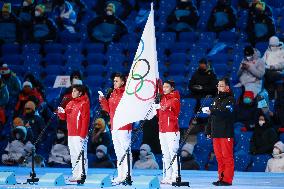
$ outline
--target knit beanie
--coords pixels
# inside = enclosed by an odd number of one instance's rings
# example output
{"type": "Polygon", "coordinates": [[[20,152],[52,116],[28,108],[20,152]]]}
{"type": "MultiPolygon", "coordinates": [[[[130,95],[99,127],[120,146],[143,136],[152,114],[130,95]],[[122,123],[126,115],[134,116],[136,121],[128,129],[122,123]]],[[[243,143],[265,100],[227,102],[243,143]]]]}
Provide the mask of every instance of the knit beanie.
{"type": "Polygon", "coordinates": [[[27,81],[26,80],[23,84],[23,87],[28,86],[31,88],[33,87],[31,82],[27,81]]]}
{"type": "Polygon", "coordinates": [[[99,145],[96,149],[97,152],[99,150],[102,151],[106,156],[107,152],[107,147],[104,145],[99,145]]]}
{"type": "Polygon", "coordinates": [[[151,147],[147,144],[142,144],[140,148],[140,150],[144,150],[149,154],[151,151],[151,147]]]}
{"type": "Polygon", "coordinates": [[[6,75],[11,73],[11,70],[9,69],[7,64],[3,64],[1,68],[0,69],[0,74],[2,75],[6,75]]]}
{"type": "Polygon", "coordinates": [[[276,147],[282,152],[280,153],[284,153],[284,145],[282,141],[277,141],[279,142],[275,143],[274,147],[276,147]]]}
{"type": "Polygon", "coordinates": [[[244,98],[251,98],[249,99],[254,100],[254,93],[251,91],[245,91],[243,97],[244,98]]]}

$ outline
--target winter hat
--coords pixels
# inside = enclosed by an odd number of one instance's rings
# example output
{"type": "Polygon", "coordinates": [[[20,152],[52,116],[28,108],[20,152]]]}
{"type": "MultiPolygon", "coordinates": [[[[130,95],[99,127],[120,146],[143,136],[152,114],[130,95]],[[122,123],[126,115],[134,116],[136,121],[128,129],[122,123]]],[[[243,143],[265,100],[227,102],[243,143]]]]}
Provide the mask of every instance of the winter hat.
{"type": "Polygon", "coordinates": [[[279,38],[277,36],[273,36],[271,37],[270,37],[269,41],[269,45],[272,46],[279,46],[280,44],[279,38]]]}
{"type": "Polygon", "coordinates": [[[104,145],[99,145],[96,149],[97,152],[99,150],[102,151],[106,156],[107,152],[107,147],[104,145]]]}
{"type": "Polygon", "coordinates": [[[5,13],[3,12],[7,13],[11,13],[11,3],[4,3],[2,7],[2,13],[5,13]]]}
{"type": "Polygon", "coordinates": [[[45,5],[42,4],[38,4],[35,8],[35,10],[40,12],[40,15],[44,14],[45,10],[45,5]]]}
{"type": "Polygon", "coordinates": [[[99,129],[104,128],[105,128],[105,123],[104,119],[100,118],[99,118],[95,120],[95,128],[99,129]]]}
{"type": "Polygon", "coordinates": [[[144,150],[148,153],[152,152],[151,151],[151,147],[147,144],[142,144],[140,148],[140,150],[144,150]]]}
{"type": "Polygon", "coordinates": [[[114,4],[112,3],[108,3],[110,4],[107,4],[106,10],[109,10],[113,12],[114,14],[116,12],[116,8],[114,4]]]}
{"type": "Polygon", "coordinates": [[[31,88],[33,87],[31,82],[27,81],[26,80],[23,84],[23,87],[28,86],[31,88]]]}
{"type": "Polygon", "coordinates": [[[254,54],[254,50],[252,46],[246,46],[244,50],[244,56],[253,56],[254,54]]]}
{"type": "Polygon", "coordinates": [[[11,72],[11,70],[9,69],[7,64],[3,64],[1,68],[0,69],[0,74],[3,75],[10,74],[11,72]]]}
{"type": "Polygon", "coordinates": [[[185,151],[189,153],[190,154],[194,153],[193,152],[194,146],[191,144],[187,143],[182,147],[182,151],[185,151]]]}
{"type": "Polygon", "coordinates": [[[254,93],[251,91],[245,91],[243,97],[244,98],[248,98],[252,100],[254,99],[254,93]]]}
{"type": "Polygon", "coordinates": [[[265,2],[259,1],[257,2],[256,2],[255,6],[257,10],[264,11],[265,10],[265,6],[266,6],[265,2]]]}
{"type": "Polygon", "coordinates": [[[13,132],[13,136],[15,136],[17,132],[18,133],[19,133],[23,139],[24,140],[25,140],[27,135],[27,131],[26,127],[22,126],[18,126],[14,128],[13,132]]]}
{"type": "Polygon", "coordinates": [[[35,111],[36,107],[35,103],[32,101],[28,101],[27,103],[26,101],[25,108],[28,108],[34,111],[35,111]]]}
{"type": "Polygon", "coordinates": [[[279,142],[275,143],[274,147],[277,147],[283,154],[284,152],[284,145],[282,141],[277,141],[279,142]]]}
{"type": "Polygon", "coordinates": [[[23,120],[19,117],[16,117],[13,121],[13,126],[15,127],[19,126],[23,126],[24,124],[23,120]]]}
{"type": "Polygon", "coordinates": [[[83,85],[82,80],[74,78],[73,77],[72,84],[75,85],[82,85],[82,83],[83,85]]]}

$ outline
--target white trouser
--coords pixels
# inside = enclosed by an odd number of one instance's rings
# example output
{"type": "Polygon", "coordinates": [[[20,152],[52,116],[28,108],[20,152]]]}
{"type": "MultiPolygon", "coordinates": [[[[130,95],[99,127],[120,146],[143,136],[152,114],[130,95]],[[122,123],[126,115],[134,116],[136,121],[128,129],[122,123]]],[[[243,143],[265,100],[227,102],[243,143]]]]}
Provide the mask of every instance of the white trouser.
{"type": "MultiPolygon", "coordinates": [[[[122,180],[126,178],[128,172],[127,157],[126,155],[121,165],[119,165],[121,160],[126,152],[131,142],[131,131],[125,130],[113,130],[112,133],[112,137],[114,148],[117,158],[117,164],[118,178],[122,180]]],[[[130,150],[130,176],[132,172],[132,159],[131,148],[130,150]]]]}
{"type": "Polygon", "coordinates": [[[177,152],[179,147],[180,133],[181,132],[169,132],[163,133],[159,132],[159,136],[161,147],[162,152],[163,156],[163,177],[167,179],[175,179],[178,175],[178,167],[177,160],[176,158],[172,165],[171,167],[170,164],[173,158],[177,152]]]}
{"type": "MultiPolygon", "coordinates": [[[[78,159],[80,153],[82,149],[82,147],[84,140],[82,140],[80,136],[68,136],[68,145],[70,152],[72,168],[72,174],[73,178],[80,179],[82,174],[82,157],[81,155],[80,159],[76,165],[76,163],[78,159]]],[[[87,176],[88,163],[87,154],[87,141],[85,141],[84,153],[84,157],[85,161],[84,160],[85,166],[85,172],[87,176]]]]}

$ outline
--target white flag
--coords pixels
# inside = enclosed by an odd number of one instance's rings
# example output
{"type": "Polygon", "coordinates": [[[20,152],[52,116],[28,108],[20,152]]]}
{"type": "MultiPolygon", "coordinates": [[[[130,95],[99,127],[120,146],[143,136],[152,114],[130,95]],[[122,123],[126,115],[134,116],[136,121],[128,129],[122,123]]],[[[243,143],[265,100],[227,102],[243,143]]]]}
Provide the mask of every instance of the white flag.
{"type": "Polygon", "coordinates": [[[151,107],[155,100],[156,94],[156,82],[159,77],[157,57],[155,32],[153,2],[151,5],[151,10],[140,41],[134,60],[129,73],[125,88],[125,91],[116,109],[115,114],[113,120],[113,130],[117,130],[123,126],[127,124],[135,122],[140,120],[149,119],[153,118],[157,111],[151,107]]]}

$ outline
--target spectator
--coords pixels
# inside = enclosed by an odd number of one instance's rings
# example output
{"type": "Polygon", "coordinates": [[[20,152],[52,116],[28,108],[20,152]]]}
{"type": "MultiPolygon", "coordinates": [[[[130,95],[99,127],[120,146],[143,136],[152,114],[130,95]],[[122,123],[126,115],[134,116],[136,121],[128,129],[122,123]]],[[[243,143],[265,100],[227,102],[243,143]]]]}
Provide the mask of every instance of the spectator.
{"type": "Polygon", "coordinates": [[[27,129],[23,126],[18,126],[14,128],[12,132],[12,140],[13,141],[9,142],[4,151],[6,152],[2,155],[2,163],[6,165],[14,165],[23,164],[24,161],[27,156],[31,151],[33,147],[33,145],[30,141],[26,141],[27,131],[27,129]]]}
{"type": "Polygon", "coordinates": [[[48,162],[49,166],[56,167],[69,167],[71,160],[69,149],[67,145],[67,129],[63,127],[62,128],[58,128],[56,134],[56,138],[52,147],[49,157],[48,162]]]}
{"type": "Polygon", "coordinates": [[[31,41],[30,35],[32,26],[32,22],[34,14],[34,10],[35,6],[34,0],[24,0],[22,6],[18,15],[19,22],[21,30],[23,42],[26,42],[31,41]]]}
{"type": "Polygon", "coordinates": [[[77,16],[75,10],[74,12],[73,7],[68,1],[64,0],[57,0],[55,4],[55,7],[53,11],[54,17],[58,27],[62,31],[66,30],[67,31],[70,33],[75,33],[75,25],[77,20],[77,16]]]}
{"type": "Polygon", "coordinates": [[[33,88],[37,90],[41,95],[44,99],[45,97],[45,89],[43,85],[32,73],[29,73],[25,75],[24,80],[24,81],[28,81],[32,83],[33,88]]]}
{"type": "Polygon", "coordinates": [[[2,127],[6,122],[5,106],[8,104],[9,100],[9,93],[6,85],[2,80],[1,75],[0,74],[0,129],[1,131],[2,127]]]}
{"type": "Polygon", "coordinates": [[[98,0],[98,2],[96,4],[95,10],[97,14],[101,16],[102,15],[104,14],[104,9],[103,11],[102,7],[105,7],[111,3],[115,6],[115,10],[114,15],[120,19],[125,20],[131,12],[132,8],[131,4],[130,4],[129,0],[98,0]]]}
{"type": "Polygon", "coordinates": [[[273,156],[272,158],[268,160],[266,170],[264,171],[268,172],[283,173],[284,171],[284,146],[283,142],[279,141],[278,142],[274,144],[274,146],[272,156],[273,156]]]}
{"type": "Polygon", "coordinates": [[[53,21],[47,17],[47,16],[45,13],[45,6],[42,4],[40,4],[35,7],[32,30],[31,35],[32,35],[31,38],[33,42],[44,42],[50,40],[52,40],[51,41],[56,39],[56,34],[57,30],[55,25],[53,21]]]}
{"type": "Polygon", "coordinates": [[[28,137],[33,143],[36,140],[44,127],[45,126],[44,121],[41,116],[37,115],[36,114],[36,106],[34,102],[30,101],[28,101],[25,105],[23,114],[22,118],[24,122],[25,127],[28,129],[28,137]]]}
{"type": "Polygon", "coordinates": [[[264,61],[260,58],[260,54],[258,50],[253,48],[252,46],[246,46],[244,50],[244,57],[240,65],[239,72],[238,70],[238,75],[240,83],[235,86],[238,87],[243,86],[245,89],[245,91],[252,91],[254,95],[255,98],[262,89],[263,77],[265,73],[265,65],[264,61]]]}
{"type": "Polygon", "coordinates": [[[252,136],[250,144],[250,150],[251,154],[255,155],[256,154],[268,154],[272,153],[273,149],[273,145],[277,142],[278,139],[276,131],[272,128],[271,127],[269,118],[266,118],[268,117],[261,113],[260,113],[257,120],[256,119],[257,122],[255,124],[255,129],[252,136]]]}
{"type": "Polygon", "coordinates": [[[27,81],[26,80],[23,84],[23,88],[21,92],[19,93],[18,97],[18,101],[15,108],[15,115],[18,115],[22,113],[23,111],[24,106],[27,101],[31,100],[35,102],[37,104],[41,104],[43,101],[43,99],[39,92],[35,89],[33,87],[31,82],[27,81]]]}
{"type": "Polygon", "coordinates": [[[190,96],[199,100],[204,97],[208,95],[215,96],[217,91],[216,89],[217,79],[215,74],[212,70],[208,68],[208,64],[206,59],[201,59],[199,62],[199,68],[194,73],[189,83],[190,96]]]}
{"type": "Polygon", "coordinates": [[[266,50],[264,54],[263,59],[266,65],[265,78],[264,83],[264,87],[268,90],[270,99],[274,99],[275,95],[274,95],[276,87],[276,82],[282,79],[281,74],[282,73],[280,72],[284,70],[284,54],[283,43],[279,41],[279,38],[275,36],[271,36],[269,40],[269,46],[267,50],[266,50]]]}
{"type": "Polygon", "coordinates": [[[5,83],[9,92],[10,99],[15,99],[18,95],[21,90],[21,84],[19,79],[14,72],[13,72],[9,69],[7,64],[3,64],[1,68],[0,66],[0,72],[2,81],[5,83]]]}
{"type": "Polygon", "coordinates": [[[123,35],[128,32],[127,31],[126,25],[118,18],[115,15],[115,5],[111,3],[110,2],[107,6],[104,14],[96,18],[95,18],[89,22],[87,28],[89,39],[94,42],[99,42],[108,43],[112,41],[118,41],[122,35],[123,35]]]}
{"type": "Polygon", "coordinates": [[[212,11],[210,17],[208,21],[208,26],[207,24],[208,31],[217,32],[219,32],[227,30],[232,30],[235,28],[236,24],[236,15],[235,11],[230,4],[229,0],[218,0],[217,4],[212,11]]]}
{"type": "Polygon", "coordinates": [[[158,163],[157,163],[154,155],[151,151],[151,149],[149,145],[147,144],[142,144],[140,148],[140,151],[139,160],[137,160],[134,164],[133,169],[159,169],[159,167],[158,163]]]}
{"type": "Polygon", "coordinates": [[[115,167],[112,161],[111,161],[109,156],[107,152],[107,147],[103,145],[99,145],[96,149],[96,158],[93,163],[93,167],[96,168],[115,168],[115,167]]]}
{"type": "Polygon", "coordinates": [[[252,2],[248,4],[249,11],[249,15],[255,15],[261,12],[259,11],[262,10],[264,11],[262,13],[266,15],[267,16],[273,17],[272,16],[272,10],[270,6],[261,0],[253,0],[252,2]]]}
{"type": "Polygon", "coordinates": [[[85,0],[69,0],[69,1],[71,4],[73,8],[73,9],[77,14],[77,23],[79,23],[80,22],[82,18],[85,14],[87,10],[87,6],[84,1],[85,0]]]}
{"type": "Polygon", "coordinates": [[[110,150],[110,148],[113,148],[111,140],[111,137],[109,129],[104,120],[105,119],[99,118],[97,119],[96,119],[94,124],[95,124],[94,130],[93,134],[91,138],[91,144],[89,149],[90,151],[95,153],[96,152],[96,148],[100,145],[104,145],[105,146],[110,150]]]}
{"type": "Polygon", "coordinates": [[[194,158],[194,156],[192,155],[194,147],[192,144],[187,143],[182,147],[181,156],[181,169],[184,170],[198,170],[200,169],[199,165],[194,158]]]}
{"type": "Polygon", "coordinates": [[[267,10],[266,7],[267,7],[266,3],[261,1],[257,1],[256,3],[252,4],[252,6],[249,13],[248,18],[247,28],[248,38],[252,44],[256,44],[257,42],[270,40],[268,39],[275,34],[275,26],[274,21],[270,14],[267,10]]]}
{"type": "Polygon", "coordinates": [[[2,7],[2,9],[0,17],[0,44],[3,43],[7,43],[20,42],[20,31],[18,19],[16,17],[12,12],[11,3],[4,3],[2,7]]]}
{"type": "Polygon", "coordinates": [[[169,16],[167,20],[167,22],[169,26],[169,30],[172,31],[178,32],[189,31],[194,31],[196,27],[197,23],[199,19],[199,14],[197,9],[193,2],[190,0],[177,0],[177,5],[176,7],[169,16]]]}
{"type": "Polygon", "coordinates": [[[257,112],[257,104],[256,100],[252,91],[245,91],[239,102],[236,106],[235,110],[235,114],[236,122],[240,122],[244,124],[245,128],[242,128],[243,131],[249,131],[254,130],[255,126],[255,120],[257,116],[256,114],[257,112]]]}

